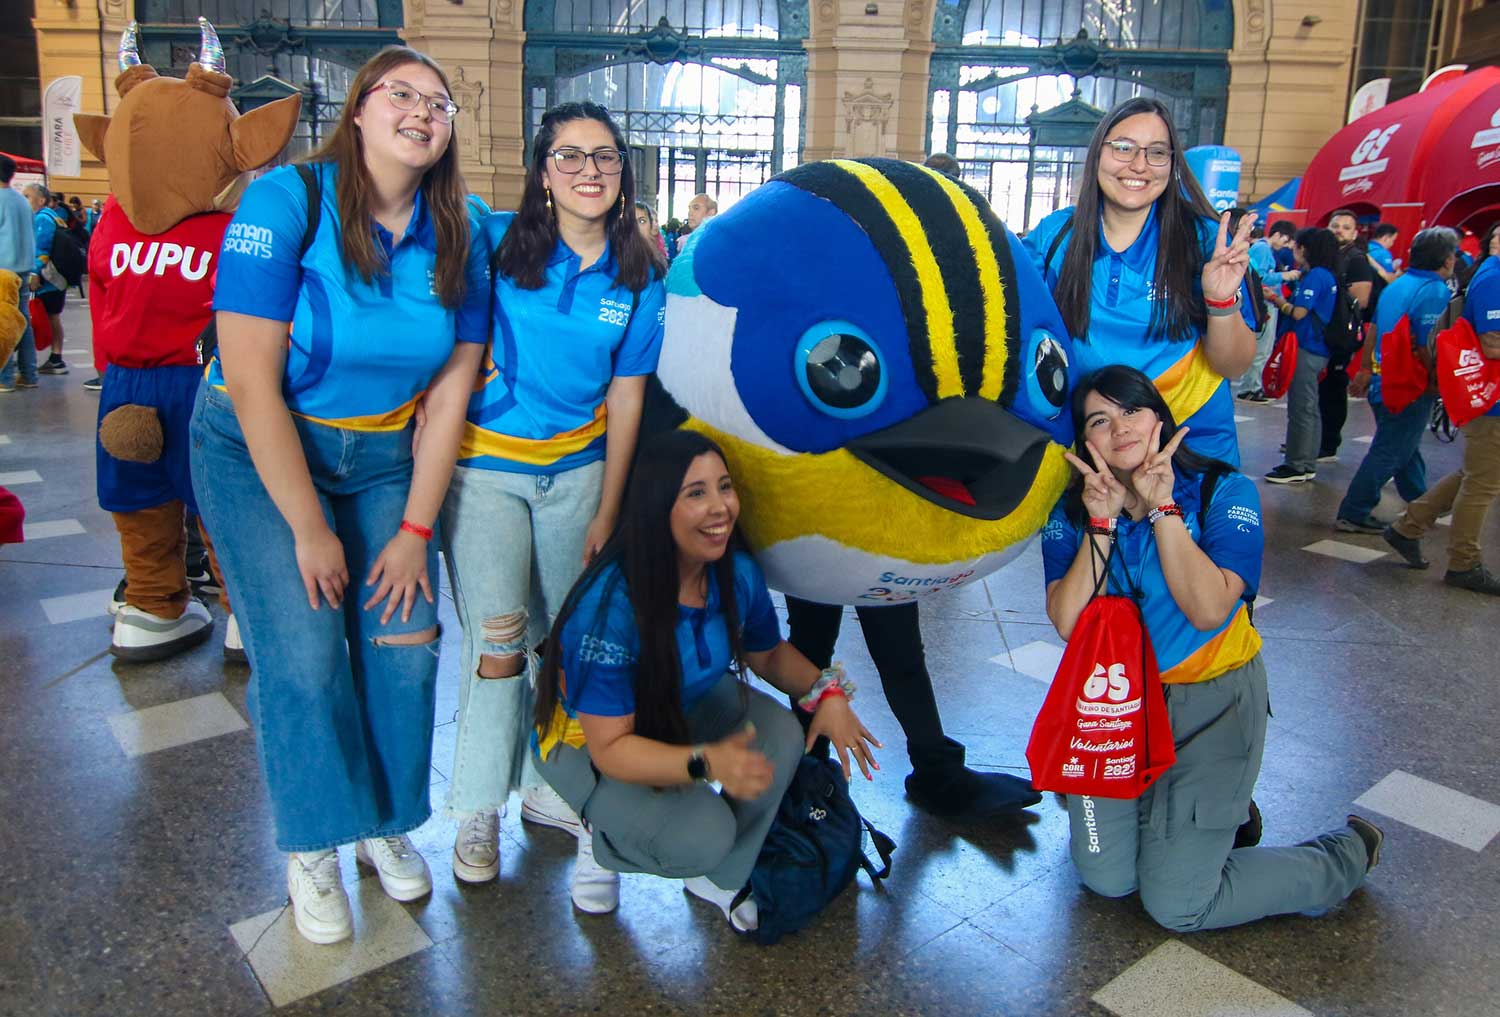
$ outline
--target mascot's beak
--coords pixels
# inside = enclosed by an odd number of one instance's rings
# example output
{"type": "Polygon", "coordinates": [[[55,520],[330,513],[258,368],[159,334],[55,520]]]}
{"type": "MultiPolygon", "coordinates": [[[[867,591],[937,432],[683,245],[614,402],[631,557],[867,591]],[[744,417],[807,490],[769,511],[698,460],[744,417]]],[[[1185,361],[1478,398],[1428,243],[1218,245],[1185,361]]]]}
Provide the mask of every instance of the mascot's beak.
{"type": "Polygon", "coordinates": [[[995,521],[1010,515],[1030,493],[1050,439],[1046,433],[1019,418],[994,401],[978,397],[948,398],[900,423],[849,442],[845,448],[870,467],[909,490],[946,509],[973,518],[995,521]]]}

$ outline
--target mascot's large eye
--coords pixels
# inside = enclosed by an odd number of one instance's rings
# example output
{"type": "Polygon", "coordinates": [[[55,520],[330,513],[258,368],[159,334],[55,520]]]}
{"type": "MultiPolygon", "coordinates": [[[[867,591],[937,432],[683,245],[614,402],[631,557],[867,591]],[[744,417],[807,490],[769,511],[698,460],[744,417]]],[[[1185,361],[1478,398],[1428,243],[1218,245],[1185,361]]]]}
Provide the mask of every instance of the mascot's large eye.
{"type": "Polygon", "coordinates": [[[1035,360],[1033,374],[1038,391],[1045,401],[1060,410],[1066,401],[1069,393],[1068,374],[1069,366],[1067,356],[1062,347],[1051,335],[1041,329],[1035,333],[1035,360]]]}
{"type": "Polygon", "coordinates": [[[797,345],[794,356],[794,370],[803,393],[822,413],[841,418],[858,418],[873,412],[883,401],[888,383],[875,344],[862,329],[846,321],[824,321],[805,332],[797,345]]]}

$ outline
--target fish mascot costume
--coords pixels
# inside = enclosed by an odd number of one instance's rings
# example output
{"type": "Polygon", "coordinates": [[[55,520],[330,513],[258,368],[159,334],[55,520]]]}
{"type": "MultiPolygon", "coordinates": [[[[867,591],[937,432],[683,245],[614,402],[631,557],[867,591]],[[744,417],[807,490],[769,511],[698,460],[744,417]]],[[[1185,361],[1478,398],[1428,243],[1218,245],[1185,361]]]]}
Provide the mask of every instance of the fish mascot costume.
{"type": "MultiPolygon", "coordinates": [[[[906,603],[981,579],[1014,557],[1040,528],[1069,480],[1071,343],[1061,317],[1030,257],[975,190],[934,170],[893,159],[817,161],[781,174],[693,232],[670,270],[664,342],[651,414],[710,436],[723,448],[742,500],[740,524],[772,587],[811,605],[856,605],[879,667],[864,607],[906,603]]],[[[943,736],[921,652],[914,605],[907,604],[918,674],[897,678],[880,667],[888,699],[907,733],[914,768],[907,792],[930,762],[933,812],[958,813],[968,799],[988,794],[997,813],[1040,800],[1024,779],[964,769],[963,746],[943,736]],[[910,698],[892,682],[916,682],[927,746],[922,745],[897,700],[910,698]],[[998,779],[986,792],[973,787],[982,775],[998,779]]],[[[870,613],[896,621],[900,607],[870,613]]],[[[792,611],[792,642],[799,643],[797,610],[792,611]]]]}
{"type": "MultiPolygon", "coordinates": [[[[202,641],[211,633],[212,617],[191,595],[185,563],[185,520],[197,510],[190,479],[188,424],[202,372],[199,340],[212,320],[212,298],[220,247],[249,172],[275,159],[290,139],[300,114],[300,96],[289,96],[241,116],[228,97],[232,83],[215,29],[200,16],[201,51],[184,79],[164,77],[139,60],[136,23],[126,29],[119,48],[118,105],[113,115],[74,114],[82,145],[107,167],[111,191],[91,239],[89,255],[90,302],[96,363],[103,375],[97,450],[97,489],[100,506],[114,515],[126,571],[123,602],[116,615],[110,652],[131,662],[165,659],[202,641]]],[[[231,614],[226,624],[226,655],[234,656],[240,644],[231,614]]]]}

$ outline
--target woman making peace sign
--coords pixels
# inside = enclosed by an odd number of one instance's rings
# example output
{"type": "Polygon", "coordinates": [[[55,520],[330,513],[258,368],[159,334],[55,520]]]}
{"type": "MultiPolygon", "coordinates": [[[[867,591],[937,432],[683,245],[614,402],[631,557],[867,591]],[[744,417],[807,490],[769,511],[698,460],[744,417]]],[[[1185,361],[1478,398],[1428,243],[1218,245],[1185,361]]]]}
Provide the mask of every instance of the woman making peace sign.
{"type": "Polygon", "coordinates": [[[1140,890],[1143,906],[1157,922],[1176,931],[1222,928],[1270,915],[1331,907],[1351,894],[1378,859],[1382,832],[1354,815],[1345,827],[1290,848],[1233,847],[1238,827],[1245,822],[1262,755],[1269,705],[1260,637],[1250,623],[1248,606],[1259,580],[1264,541],[1254,483],[1225,463],[1190,452],[1163,397],[1142,371],[1116,364],[1085,378],[1074,391],[1072,405],[1079,454],[1067,456],[1081,476],[1056,505],[1042,535],[1048,614],[1061,636],[1068,638],[1094,591],[1096,561],[1108,561],[1110,592],[1135,593],[1159,664],[1178,759],[1137,801],[1069,796],[1072,856],[1085,884],[1100,895],[1118,897],[1140,890]]]}

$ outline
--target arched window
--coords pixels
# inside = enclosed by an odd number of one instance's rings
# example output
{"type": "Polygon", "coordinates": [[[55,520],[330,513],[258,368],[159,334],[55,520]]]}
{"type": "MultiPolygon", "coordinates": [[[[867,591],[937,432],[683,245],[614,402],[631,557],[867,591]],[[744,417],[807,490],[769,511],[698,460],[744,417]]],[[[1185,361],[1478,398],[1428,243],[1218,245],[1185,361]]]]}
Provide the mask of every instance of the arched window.
{"type": "Polygon", "coordinates": [[[660,220],[684,217],[692,195],[705,191],[718,201],[721,210],[770,177],[797,164],[804,138],[803,115],[806,58],[800,42],[807,34],[807,0],[533,0],[526,5],[527,132],[533,137],[545,110],[562,102],[592,100],[609,108],[624,128],[644,200],[656,206],[660,220]]]}
{"type": "Polygon", "coordinates": [[[402,43],[398,34],[403,22],[402,0],[137,0],[142,57],[160,73],[182,76],[198,53],[199,33],[196,20],[200,14],[214,24],[224,48],[227,66],[236,86],[230,94],[243,111],[297,90],[303,94],[301,122],[283,157],[296,157],[316,146],[336,122],[357,68],[384,46],[402,43]]]}
{"type": "Polygon", "coordinates": [[[1232,11],[1224,0],[940,0],[935,14],[928,125],[929,151],[947,151],[959,160],[965,180],[984,192],[1004,221],[1023,230],[1049,212],[1072,203],[1089,133],[1103,112],[1125,98],[1150,95],[1170,108],[1185,147],[1221,140],[1228,88],[1227,52],[1232,42],[1232,11]]]}

